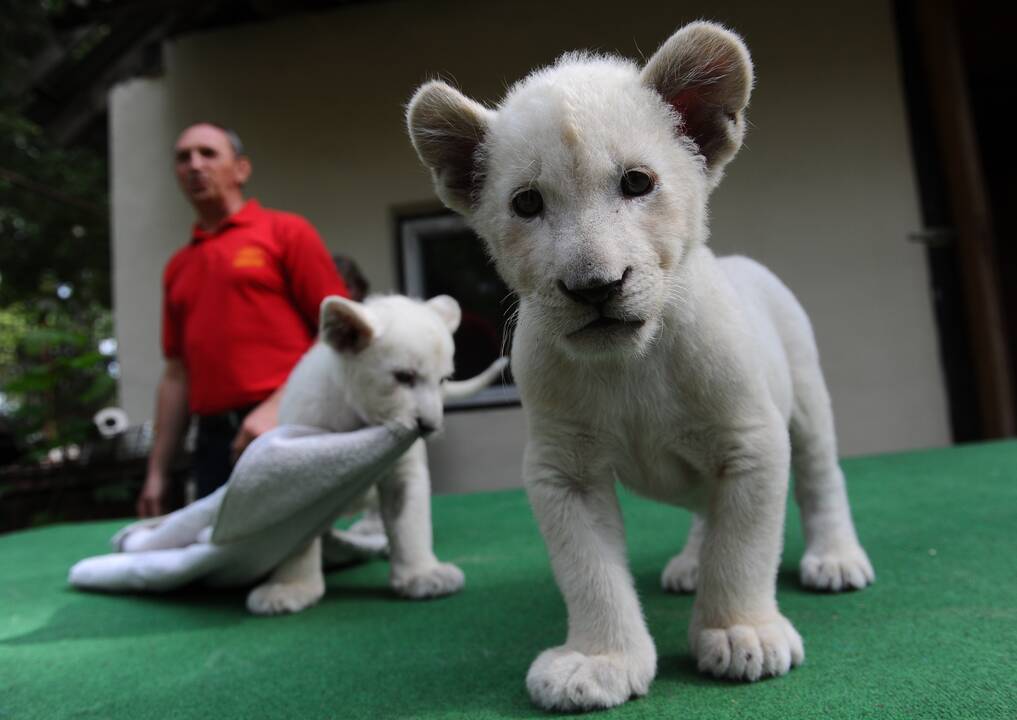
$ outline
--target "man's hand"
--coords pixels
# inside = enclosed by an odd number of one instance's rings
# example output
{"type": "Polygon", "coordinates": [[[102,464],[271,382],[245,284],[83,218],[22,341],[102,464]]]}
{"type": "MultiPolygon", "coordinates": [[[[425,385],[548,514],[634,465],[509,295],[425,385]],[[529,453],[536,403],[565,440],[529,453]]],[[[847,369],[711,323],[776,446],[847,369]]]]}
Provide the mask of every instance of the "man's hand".
{"type": "Polygon", "coordinates": [[[245,418],[233,441],[231,453],[234,464],[249,444],[257,437],[278,425],[278,410],[283,388],[280,388],[248,414],[245,418]]]}
{"type": "Polygon", "coordinates": [[[188,397],[188,377],[186,368],[180,358],[169,358],[157,391],[154,433],[145,482],[136,503],[136,511],[141,518],[163,515],[169,510],[168,503],[170,487],[172,462],[189,421],[188,397]]]}
{"type": "Polygon", "coordinates": [[[150,472],[147,476],[141,492],[136,503],[136,514],[141,518],[155,517],[165,514],[166,493],[167,489],[165,478],[159,472],[150,472]]]}

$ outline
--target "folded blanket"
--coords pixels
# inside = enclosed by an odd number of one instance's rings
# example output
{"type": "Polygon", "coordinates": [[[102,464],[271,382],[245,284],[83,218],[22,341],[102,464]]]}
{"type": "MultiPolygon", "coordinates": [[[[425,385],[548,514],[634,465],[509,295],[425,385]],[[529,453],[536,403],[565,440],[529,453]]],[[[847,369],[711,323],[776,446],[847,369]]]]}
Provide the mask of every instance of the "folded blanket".
{"type": "Polygon", "coordinates": [[[119,552],[85,559],[71,567],[69,584],[82,589],[112,591],[166,591],[197,580],[216,586],[248,585],[263,577],[314,537],[328,530],[338,516],[386,472],[419,436],[419,431],[394,424],[335,434],[318,428],[292,425],[280,426],[256,439],[242,455],[227,484],[208,497],[159,519],[141,521],[127,526],[112,538],[119,552]]]}

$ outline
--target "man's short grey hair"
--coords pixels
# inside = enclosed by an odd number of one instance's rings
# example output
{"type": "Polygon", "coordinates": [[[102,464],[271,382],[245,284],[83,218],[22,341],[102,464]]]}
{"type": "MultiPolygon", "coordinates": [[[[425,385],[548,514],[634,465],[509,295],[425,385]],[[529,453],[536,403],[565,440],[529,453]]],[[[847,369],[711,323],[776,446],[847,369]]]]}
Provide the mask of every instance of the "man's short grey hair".
{"type": "Polygon", "coordinates": [[[233,128],[225,125],[221,125],[217,122],[211,122],[210,125],[223,131],[223,132],[230,141],[230,144],[233,148],[233,152],[238,158],[248,154],[244,152],[244,142],[233,128]]]}
{"type": "Polygon", "coordinates": [[[248,156],[243,142],[237,132],[231,128],[215,122],[209,121],[201,121],[191,124],[190,127],[197,125],[207,125],[216,128],[225,134],[234,152],[237,157],[248,156]]]}

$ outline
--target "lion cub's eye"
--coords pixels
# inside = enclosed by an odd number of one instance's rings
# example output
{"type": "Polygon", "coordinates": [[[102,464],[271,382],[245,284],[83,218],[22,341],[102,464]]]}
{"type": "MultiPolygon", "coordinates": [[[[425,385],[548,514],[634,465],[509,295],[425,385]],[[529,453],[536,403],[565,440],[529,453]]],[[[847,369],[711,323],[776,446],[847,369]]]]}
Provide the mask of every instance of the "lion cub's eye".
{"type": "Polygon", "coordinates": [[[514,195],[511,202],[514,212],[522,218],[531,218],[536,216],[542,211],[544,206],[542,197],[540,193],[533,189],[526,189],[520,191],[514,195]]]}
{"type": "Polygon", "coordinates": [[[399,370],[393,372],[393,376],[398,383],[406,386],[413,387],[417,379],[417,375],[414,371],[408,370],[399,370]]]}
{"type": "Polygon", "coordinates": [[[635,197],[647,194],[653,189],[654,185],[653,179],[648,173],[638,170],[628,170],[621,177],[620,187],[623,194],[628,197],[635,197]]]}

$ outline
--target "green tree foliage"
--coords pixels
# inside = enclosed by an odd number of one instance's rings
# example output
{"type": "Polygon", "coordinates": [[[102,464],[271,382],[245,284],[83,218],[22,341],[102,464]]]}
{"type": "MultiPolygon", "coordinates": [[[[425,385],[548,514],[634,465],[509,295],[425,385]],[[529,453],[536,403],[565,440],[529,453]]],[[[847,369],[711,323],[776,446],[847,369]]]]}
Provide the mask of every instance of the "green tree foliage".
{"type": "Polygon", "coordinates": [[[25,112],[35,92],[29,79],[44,52],[59,45],[47,23],[52,13],[60,11],[64,3],[17,0],[0,0],[0,181],[0,391],[4,397],[0,409],[24,449],[36,457],[53,447],[83,440],[89,430],[91,416],[115,397],[115,382],[110,372],[113,359],[98,352],[98,341],[111,335],[109,229],[106,158],[100,148],[57,146],[25,112]]]}

